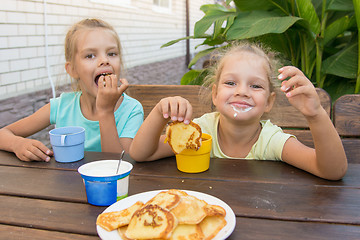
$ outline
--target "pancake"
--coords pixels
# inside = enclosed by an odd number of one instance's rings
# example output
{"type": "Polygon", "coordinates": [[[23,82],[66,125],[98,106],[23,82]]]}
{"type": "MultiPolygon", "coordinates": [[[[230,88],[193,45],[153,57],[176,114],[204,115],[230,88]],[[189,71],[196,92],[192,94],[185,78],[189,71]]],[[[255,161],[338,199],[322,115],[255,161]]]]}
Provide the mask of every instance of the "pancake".
{"type": "Polygon", "coordinates": [[[111,231],[116,229],[122,226],[128,225],[133,214],[145,204],[139,201],[134,204],[128,208],[120,211],[109,212],[100,214],[97,219],[96,224],[108,231],[111,231]]]}
{"type": "Polygon", "coordinates": [[[175,154],[180,154],[183,150],[188,149],[198,150],[201,145],[201,140],[202,132],[200,126],[193,122],[192,121],[188,124],[184,124],[183,122],[176,121],[169,124],[166,130],[166,140],[172,149],[175,154]]]}
{"type": "Polygon", "coordinates": [[[157,205],[150,204],[136,211],[131,219],[125,234],[126,237],[132,239],[165,239],[169,238],[174,230],[178,224],[176,217],[169,211],[157,205]]]}
{"type": "Polygon", "coordinates": [[[170,211],[175,215],[179,222],[179,224],[197,224],[199,223],[207,216],[205,211],[205,207],[207,204],[206,202],[195,197],[190,195],[186,196],[181,196],[181,200],[179,204],[174,208],[170,211]]]}

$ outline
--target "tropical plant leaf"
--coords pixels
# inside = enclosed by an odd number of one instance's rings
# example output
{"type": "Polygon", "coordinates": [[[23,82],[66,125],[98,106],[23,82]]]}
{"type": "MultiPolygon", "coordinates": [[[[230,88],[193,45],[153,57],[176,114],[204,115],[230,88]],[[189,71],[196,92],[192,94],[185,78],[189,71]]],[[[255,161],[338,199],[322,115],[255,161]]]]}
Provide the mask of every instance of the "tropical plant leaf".
{"type": "Polygon", "coordinates": [[[190,68],[201,58],[209,54],[218,48],[214,47],[213,48],[209,48],[202,51],[198,52],[195,56],[191,61],[188,66],[188,68],[190,68]]]}
{"type": "Polygon", "coordinates": [[[320,22],[319,17],[318,17],[313,4],[311,0],[299,0],[295,1],[299,15],[299,16],[309,22],[309,25],[312,32],[316,34],[314,35],[318,35],[320,31],[320,22]]]}
{"type": "Polygon", "coordinates": [[[323,44],[325,45],[330,41],[337,37],[340,34],[344,33],[351,25],[352,19],[354,18],[353,16],[351,20],[347,15],[343,17],[339,19],[338,19],[332,23],[325,29],[324,40],[323,44]]]}
{"type": "Polygon", "coordinates": [[[266,11],[272,9],[274,6],[274,2],[281,2],[279,1],[260,0],[253,1],[255,0],[234,0],[236,7],[242,11],[249,11],[260,10],[264,10],[266,11]]]}
{"type": "Polygon", "coordinates": [[[236,18],[233,24],[230,28],[227,33],[227,39],[231,40],[240,39],[246,39],[260,36],[271,33],[283,33],[292,26],[296,22],[301,20],[301,18],[291,16],[281,17],[272,15],[268,12],[260,11],[255,11],[249,14],[244,14],[240,17],[236,18]]]}
{"type": "Polygon", "coordinates": [[[217,9],[207,10],[205,16],[197,22],[195,23],[194,32],[194,37],[198,37],[204,34],[210,27],[215,21],[226,21],[228,18],[236,15],[235,9],[231,9],[229,10],[225,8],[225,10],[221,10],[217,9]]]}
{"type": "Polygon", "coordinates": [[[189,37],[185,37],[170,41],[162,45],[160,48],[167,47],[172,45],[183,40],[190,39],[194,39],[194,36],[187,36],[189,37]]]}
{"type": "Polygon", "coordinates": [[[328,11],[352,11],[354,10],[353,1],[351,0],[330,0],[328,5],[327,8],[328,11]]]}
{"type": "Polygon", "coordinates": [[[202,71],[203,70],[191,70],[186,73],[185,73],[181,79],[181,85],[194,85],[189,83],[194,82],[195,79],[199,76],[202,71]]]}
{"type": "Polygon", "coordinates": [[[225,38],[221,36],[220,36],[215,39],[208,38],[204,40],[204,42],[200,45],[203,45],[214,46],[223,44],[225,42],[225,38]]]}
{"type": "Polygon", "coordinates": [[[346,78],[354,79],[357,75],[357,61],[356,61],[358,54],[358,43],[356,42],[334,55],[330,57],[323,61],[322,68],[322,72],[326,74],[330,74],[346,78]]]}
{"type": "Polygon", "coordinates": [[[206,14],[207,13],[210,11],[224,11],[224,12],[228,11],[228,9],[222,5],[218,4],[205,4],[201,6],[200,9],[202,11],[206,14]]]}
{"type": "Polygon", "coordinates": [[[222,32],[222,26],[225,20],[221,19],[223,20],[218,20],[214,22],[214,26],[213,37],[211,38],[216,39],[222,32]]]}

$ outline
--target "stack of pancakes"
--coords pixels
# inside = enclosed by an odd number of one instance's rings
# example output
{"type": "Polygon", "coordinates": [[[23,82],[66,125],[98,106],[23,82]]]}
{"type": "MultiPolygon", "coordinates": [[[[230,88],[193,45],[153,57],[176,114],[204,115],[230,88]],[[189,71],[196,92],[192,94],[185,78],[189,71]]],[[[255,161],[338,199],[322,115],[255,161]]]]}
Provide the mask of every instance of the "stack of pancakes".
{"type": "Polygon", "coordinates": [[[108,231],[117,230],[122,239],[173,239],[184,240],[189,239],[198,240],[213,239],[226,224],[225,216],[226,212],[221,206],[208,204],[203,200],[201,200],[181,190],[172,189],[167,191],[163,191],[159,193],[147,202],[145,204],[139,201],[128,208],[120,211],[103,213],[98,216],[96,224],[108,231]]]}

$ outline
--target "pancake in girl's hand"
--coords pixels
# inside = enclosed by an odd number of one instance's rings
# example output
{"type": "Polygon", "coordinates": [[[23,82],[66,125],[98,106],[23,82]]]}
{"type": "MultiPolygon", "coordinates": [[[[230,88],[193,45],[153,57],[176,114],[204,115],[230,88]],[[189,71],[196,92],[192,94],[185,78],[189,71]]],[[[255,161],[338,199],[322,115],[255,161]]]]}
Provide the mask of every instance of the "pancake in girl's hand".
{"type": "Polygon", "coordinates": [[[169,124],[166,130],[166,140],[171,147],[174,153],[177,154],[181,153],[185,149],[191,149],[198,150],[201,145],[201,140],[202,132],[200,126],[195,123],[191,121],[188,125],[181,122],[176,121],[169,124]]]}

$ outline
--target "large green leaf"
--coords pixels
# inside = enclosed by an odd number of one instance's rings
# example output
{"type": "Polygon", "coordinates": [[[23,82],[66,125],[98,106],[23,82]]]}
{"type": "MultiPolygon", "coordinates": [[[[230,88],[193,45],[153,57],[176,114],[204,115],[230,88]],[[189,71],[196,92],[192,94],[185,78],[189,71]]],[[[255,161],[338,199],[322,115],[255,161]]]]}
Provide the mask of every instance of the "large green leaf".
{"type": "Polygon", "coordinates": [[[228,9],[222,5],[218,4],[205,4],[200,7],[200,10],[204,12],[205,14],[211,11],[224,11],[224,12],[228,11],[228,9]]]}
{"type": "Polygon", "coordinates": [[[353,11],[354,9],[352,0],[330,0],[327,9],[329,11],[353,11]]]}
{"type": "Polygon", "coordinates": [[[323,44],[325,45],[329,42],[335,38],[340,34],[343,34],[351,25],[350,23],[352,22],[353,16],[351,20],[348,16],[341,17],[343,18],[338,19],[332,23],[325,29],[324,40],[323,44]]]}
{"type": "Polygon", "coordinates": [[[357,65],[358,47],[358,43],[353,43],[353,44],[334,55],[330,57],[323,61],[322,69],[323,73],[327,74],[331,74],[342,77],[347,78],[353,79],[356,78],[357,74],[357,65]]]}
{"type": "Polygon", "coordinates": [[[180,41],[188,39],[192,39],[195,37],[193,36],[187,36],[189,37],[185,37],[170,41],[162,45],[160,48],[167,47],[172,45],[180,41]]]}
{"type": "Polygon", "coordinates": [[[191,70],[189,71],[183,75],[182,79],[181,80],[181,85],[192,85],[194,84],[189,84],[195,81],[202,71],[203,70],[191,70]]]}
{"type": "Polygon", "coordinates": [[[205,16],[197,22],[195,23],[194,32],[194,37],[198,37],[204,34],[210,27],[214,22],[219,21],[225,21],[230,17],[236,16],[236,13],[234,9],[227,10],[223,10],[215,8],[211,9],[207,9],[205,16]]]}
{"type": "Polygon", "coordinates": [[[315,35],[319,34],[320,30],[320,24],[319,17],[318,17],[313,4],[312,4],[311,0],[298,0],[296,1],[295,1],[297,8],[299,16],[309,22],[309,25],[312,32],[316,34],[315,35]]]}
{"type": "Polygon", "coordinates": [[[204,82],[205,77],[209,74],[207,69],[204,69],[200,70],[191,70],[184,74],[181,80],[181,85],[202,85],[204,82]]]}
{"type": "Polygon", "coordinates": [[[275,9],[273,8],[277,5],[281,5],[285,6],[286,5],[286,1],[278,0],[279,1],[265,0],[234,0],[236,7],[242,11],[264,10],[268,10],[275,9]]]}
{"type": "Polygon", "coordinates": [[[214,47],[213,48],[209,48],[202,51],[201,51],[195,55],[195,56],[191,61],[189,64],[188,68],[190,68],[201,58],[209,54],[215,50],[219,48],[214,47]]]}
{"type": "Polygon", "coordinates": [[[255,11],[249,14],[239,14],[241,17],[236,18],[233,24],[230,28],[227,33],[227,39],[231,40],[242,39],[246,39],[261,36],[265,34],[274,33],[282,33],[289,29],[293,24],[302,19],[300,18],[291,16],[281,17],[272,15],[267,12],[261,11],[255,11]]]}

